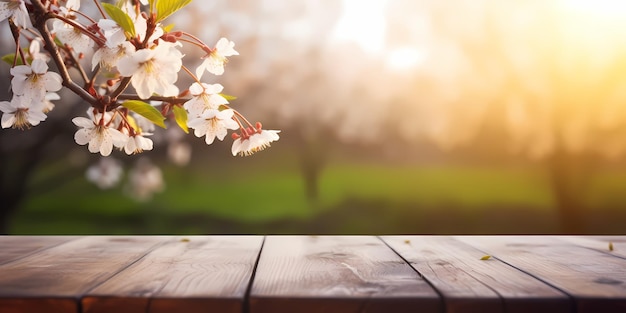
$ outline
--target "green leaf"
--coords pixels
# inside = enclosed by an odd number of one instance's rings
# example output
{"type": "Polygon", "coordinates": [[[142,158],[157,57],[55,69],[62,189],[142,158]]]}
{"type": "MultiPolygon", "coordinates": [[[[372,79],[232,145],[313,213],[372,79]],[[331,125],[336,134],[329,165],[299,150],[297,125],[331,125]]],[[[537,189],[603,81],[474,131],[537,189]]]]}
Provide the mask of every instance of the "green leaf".
{"type": "Polygon", "coordinates": [[[112,20],[114,20],[125,32],[127,34],[131,37],[135,37],[136,35],[135,28],[131,18],[126,14],[123,10],[116,6],[108,3],[101,3],[104,9],[112,20]]]}
{"type": "Polygon", "coordinates": [[[129,114],[126,118],[131,127],[136,131],[134,132],[140,133],[141,131],[141,130],[137,124],[135,119],[130,115],[129,114]]]}
{"type": "Polygon", "coordinates": [[[58,38],[59,37],[55,37],[54,40],[54,42],[58,47],[63,48],[65,47],[64,43],[61,42],[58,38]]]}
{"type": "Polygon", "coordinates": [[[177,11],[189,4],[192,0],[160,0],[156,2],[157,16],[156,21],[159,22],[165,19],[177,11]]]}
{"type": "MultiPolygon", "coordinates": [[[[15,58],[15,53],[10,53],[12,54],[9,54],[2,56],[2,60],[8,64],[12,66],[15,58]]],[[[22,59],[21,58],[17,58],[16,66],[17,65],[23,65],[22,59]]]]}
{"type": "Polygon", "coordinates": [[[183,107],[175,105],[172,108],[175,118],[175,120],[178,125],[185,133],[189,133],[189,131],[187,126],[187,122],[188,118],[186,110],[183,107]]]}
{"type": "Polygon", "coordinates": [[[237,97],[235,96],[225,94],[221,93],[218,94],[223,97],[228,101],[231,101],[237,99],[237,97]]]}
{"type": "Polygon", "coordinates": [[[175,24],[172,23],[162,27],[162,28],[165,33],[169,33],[174,28],[175,24]]]}
{"type": "Polygon", "coordinates": [[[492,257],[489,255],[484,255],[484,256],[479,259],[481,260],[488,260],[492,257]]]}
{"type": "Polygon", "coordinates": [[[124,102],[123,101],[122,106],[144,117],[149,120],[156,125],[166,129],[164,122],[165,118],[161,113],[161,112],[151,105],[145,102],[137,100],[128,100],[124,102]]]}

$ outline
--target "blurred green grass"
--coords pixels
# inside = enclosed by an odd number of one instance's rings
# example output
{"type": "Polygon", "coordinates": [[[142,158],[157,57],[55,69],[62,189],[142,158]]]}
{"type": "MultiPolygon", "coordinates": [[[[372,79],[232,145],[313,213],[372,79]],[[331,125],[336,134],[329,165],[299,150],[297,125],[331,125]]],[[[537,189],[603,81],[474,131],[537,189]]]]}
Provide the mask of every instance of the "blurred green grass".
{"type": "MultiPolygon", "coordinates": [[[[417,232],[471,232],[486,233],[505,230],[537,232],[553,232],[556,226],[553,197],[544,171],[539,167],[453,165],[385,165],[378,163],[334,162],[325,167],[320,176],[320,199],[313,205],[306,200],[303,183],[295,160],[281,162],[238,162],[208,166],[196,166],[182,169],[172,166],[164,167],[167,189],[147,202],[137,202],[124,194],[124,187],[102,191],[79,176],[50,192],[30,195],[15,217],[10,233],[23,234],[96,234],[209,233],[274,233],[314,231],[322,230],[333,233],[402,232],[412,228],[417,232]],[[524,222],[519,219],[527,219],[528,228],[521,228],[524,222]],[[438,228],[432,225],[433,221],[439,224],[438,228]]],[[[622,175],[606,173],[596,179],[591,194],[587,197],[592,207],[615,203],[616,199],[607,202],[606,191],[619,189],[626,181],[622,175]]]]}

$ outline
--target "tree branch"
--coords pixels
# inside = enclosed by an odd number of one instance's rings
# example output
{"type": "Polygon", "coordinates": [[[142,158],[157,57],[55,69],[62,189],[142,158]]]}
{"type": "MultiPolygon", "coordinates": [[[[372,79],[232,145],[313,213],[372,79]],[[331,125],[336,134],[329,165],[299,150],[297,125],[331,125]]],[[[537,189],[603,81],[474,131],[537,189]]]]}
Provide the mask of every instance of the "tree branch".
{"type": "Polygon", "coordinates": [[[139,96],[132,94],[120,94],[117,98],[117,99],[122,100],[132,100],[153,101],[161,101],[174,104],[178,104],[186,102],[191,99],[189,98],[165,97],[163,96],[151,96],[151,97],[147,99],[143,99],[139,98],[139,96]]]}
{"type": "Polygon", "coordinates": [[[39,31],[45,43],[44,47],[50,54],[54,62],[57,66],[60,74],[63,80],[63,85],[89,103],[93,106],[97,106],[99,103],[98,99],[97,99],[73,81],[71,77],[60,53],[55,44],[47,25],[47,20],[53,17],[48,14],[47,10],[40,0],[32,0],[35,11],[36,20],[34,24],[35,28],[39,31]]]}

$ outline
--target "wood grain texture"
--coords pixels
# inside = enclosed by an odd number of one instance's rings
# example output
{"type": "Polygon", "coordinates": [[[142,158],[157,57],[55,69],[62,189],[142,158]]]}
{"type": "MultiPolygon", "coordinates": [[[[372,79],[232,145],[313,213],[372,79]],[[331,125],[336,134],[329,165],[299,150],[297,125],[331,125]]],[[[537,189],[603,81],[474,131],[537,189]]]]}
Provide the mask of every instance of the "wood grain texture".
{"type": "Polygon", "coordinates": [[[583,247],[606,253],[626,259],[626,236],[601,236],[597,235],[595,236],[559,236],[559,238],[583,247]]]}
{"type": "Polygon", "coordinates": [[[570,300],[566,295],[550,286],[496,259],[480,260],[485,254],[481,251],[464,243],[447,236],[383,236],[383,240],[406,260],[428,281],[437,289],[444,298],[446,312],[511,312],[571,312],[572,306],[570,300]]]}
{"type": "Polygon", "coordinates": [[[0,237],[0,265],[14,261],[43,249],[46,249],[65,242],[78,238],[75,236],[21,236],[5,235],[0,237]]]}
{"type": "Polygon", "coordinates": [[[59,313],[136,312],[254,312],[473,312],[626,312],[626,236],[385,236],[381,238],[370,236],[268,236],[263,244],[263,236],[191,236],[186,240],[173,236],[95,236],[73,237],[37,236],[0,236],[0,278],[0,313],[45,312],[59,313]],[[479,260],[483,255],[492,255],[492,260],[479,260]],[[253,274],[257,257],[260,263],[253,274]]]}
{"type": "Polygon", "coordinates": [[[82,299],[83,313],[110,312],[122,313],[127,312],[184,312],[188,313],[201,312],[242,312],[246,293],[263,240],[263,236],[192,236],[174,240],[152,251],[143,258],[90,292],[82,299]]]}
{"type": "Polygon", "coordinates": [[[601,252],[575,245],[555,236],[462,236],[456,238],[476,247],[513,266],[563,291],[574,298],[576,312],[626,312],[626,260],[601,252]]]}
{"type": "Polygon", "coordinates": [[[372,236],[268,236],[266,240],[261,254],[250,296],[250,313],[269,312],[276,313],[288,312],[441,312],[441,304],[439,296],[415,271],[380,240],[372,236]]]}
{"type": "Polygon", "coordinates": [[[76,239],[35,253],[21,259],[17,262],[12,262],[0,266],[0,313],[35,312],[78,312],[78,299],[86,292],[109,278],[117,272],[143,256],[150,249],[165,239],[157,236],[116,237],[102,236],[93,236],[76,239]]]}

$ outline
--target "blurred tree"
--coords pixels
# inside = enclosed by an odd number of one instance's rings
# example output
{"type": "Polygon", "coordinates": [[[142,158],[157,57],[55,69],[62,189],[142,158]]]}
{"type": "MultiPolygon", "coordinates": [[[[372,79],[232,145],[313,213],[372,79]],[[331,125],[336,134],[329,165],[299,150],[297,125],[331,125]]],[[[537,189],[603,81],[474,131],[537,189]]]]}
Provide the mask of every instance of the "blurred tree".
{"type": "MultiPolygon", "coordinates": [[[[282,1],[215,1],[203,19],[210,21],[211,25],[207,31],[211,33],[228,33],[236,43],[241,56],[228,63],[230,75],[224,75],[223,82],[227,93],[246,95],[238,104],[249,109],[249,117],[263,119],[273,127],[283,129],[296,143],[307,198],[313,202],[317,199],[319,176],[334,140],[332,130],[337,119],[333,110],[339,110],[341,106],[335,94],[348,82],[328,81],[329,74],[340,70],[337,62],[327,63],[331,60],[325,52],[327,41],[340,14],[341,3],[333,0],[317,1],[298,1],[286,3],[282,1]]],[[[203,27],[205,23],[200,23],[195,27],[203,27]]]]}
{"type": "Polygon", "coordinates": [[[593,161],[599,157],[613,159],[623,156],[626,146],[623,136],[626,126],[626,52],[626,28],[623,22],[626,12],[612,2],[602,2],[601,9],[595,11],[567,2],[526,1],[522,3],[485,0],[468,2],[456,1],[439,3],[392,0],[395,12],[419,12],[429,32],[415,28],[415,15],[401,14],[390,20],[389,38],[398,42],[411,42],[427,50],[425,64],[413,72],[413,92],[405,96],[420,98],[403,108],[409,114],[395,115],[409,141],[425,135],[446,149],[469,144],[484,139],[486,130],[501,132],[507,135],[500,147],[519,156],[526,156],[533,160],[543,160],[547,165],[564,233],[584,233],[584,200],[585,188],[593,169],[593,161]],[[412,117],[424,114],[428,115],[418,127],[412,117]]]}
{"type": "MultiPolygon", "coordinates": [[[[12,129],[5,129],[0,132],[0,199],[2,199],[2,206],[0,206],[0,234],[8,234],[12,215],[16,212],[26,197],[30,195],[35,195],[40,192],[45,192],[62,185],[69,179],[74,178],[82,173],[77,168],[74,172],[67,161],[71,151],[75,146],[72,140],[75,129],[74,125],[66,119],[65,110],[78,105],[62,105],[49,114],[47,120],[35,127],[27,131],[12,129]],[[35,185],[32,179],[35,173],[44,166],[59,164],[60,159],[67,163],[61,165],[62,170],[55,172],[44,181],[40,181],[35,185]]],[[[8,77],[1,77],[0,85],[9,86],[8,77]]],[[[3,90],[1,99],[9,99],[8,91],[3,90]]],[[[68,96],[67,101],[73,97],[68,96]]]]}

